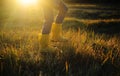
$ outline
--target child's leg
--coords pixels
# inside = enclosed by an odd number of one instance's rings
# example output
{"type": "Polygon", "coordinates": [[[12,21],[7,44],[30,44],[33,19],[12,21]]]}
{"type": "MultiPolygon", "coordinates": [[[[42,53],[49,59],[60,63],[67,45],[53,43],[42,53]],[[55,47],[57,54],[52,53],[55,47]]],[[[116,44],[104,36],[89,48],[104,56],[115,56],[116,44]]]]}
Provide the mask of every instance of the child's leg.
{"type": "Polygon", "coordinates": [[[46,48],[50,46],[48,46],[49,44],[49,34],[51,30],[51,28],[54,18],[53,14],[53,10],[50,8],[46,6],[44,7],[43,8],[44,17],[45,21],[43,25],[41,38],[40,39],[41,49],[45,49],[46,48]]]}
{"type": "Polygon", "coordinates": [[[54,0],[54,6],[53,6],[56,10],[60,11],[59,12],[56,18],[55,23],[53,23],[52,30],[52,41],[67,41],[67,39],[62,36],[62,24],[65,16],[68,9],[66,5],[64,4],[62,0],[54,0]]]}
{"type": "Polygon", "coordinates": [[[43,25],[42,32],[42,34],[49,34],[50,33],[52,24],[54,20],[53,11],[50,7],[43,7],[43,12],[45,21],[43,25]]]}
{"type": "Polygon", "coordinates": [[[68,10],[67,6],[66,6],[62,0],[56,0],[60,2],[57,2],[57,7],[55,7],[59,12],[56,18],[55,23],[59,24],[63,24],[62,23],[66,14],[68,10]]]}
{"type": "Polygon", "coordinates": [[[44,16],[45,21],[42,29],[42,34],[49,34],[50,33],[52,24],[54,20],[53,9],[54,8],[59,11],[59,12],[56,18],[55,23],[58,24],[62,24],[63,21],[65,16],[68,9],[67,7],[62,0],[51,0],[51,4],[50,2],[51,6],[50,5],[46,6],[43,6],[43,10],[44,16]]]}

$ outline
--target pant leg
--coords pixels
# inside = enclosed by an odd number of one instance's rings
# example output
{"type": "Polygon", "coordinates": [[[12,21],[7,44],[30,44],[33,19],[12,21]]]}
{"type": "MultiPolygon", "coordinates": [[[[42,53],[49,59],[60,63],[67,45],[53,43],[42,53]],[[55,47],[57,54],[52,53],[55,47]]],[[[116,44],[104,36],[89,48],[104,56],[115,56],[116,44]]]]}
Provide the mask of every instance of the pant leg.
{"type": "Polygon", "coordinates": [[[55,10],[56,8],[59,12],[56,18],[55,23],[59,24],[63,23],[63,21],[68,10],[68,8],[62,0],[55,0],[57,5],[55,6],[55,10]]]}
{"type": "Polygon", "coordinates": [[[67,12],[68,8],[67,7],[62,0],[50,0],[52,1],[48,3],[50,4],[46,3],[44,4],[42,8],[43,8],[42,11],[43,9],[44,17],[45,21],[42,29],[42,34],[49,34],[50,33],[52,24],[54,20],[53,9],[55,9],[59,11],[59,12],[56,18],[55,23],[60,24],[62,23],[67,12]]]}
{"type": "Polygon", "coordinates": [[[45,21],[44,22],[42,29],[42,34],[49,34],[50,33],[52,24],[54,20],[53,9],[50,7],[46,7],[48,6],[42,8],[44,16],[45,21]]]}

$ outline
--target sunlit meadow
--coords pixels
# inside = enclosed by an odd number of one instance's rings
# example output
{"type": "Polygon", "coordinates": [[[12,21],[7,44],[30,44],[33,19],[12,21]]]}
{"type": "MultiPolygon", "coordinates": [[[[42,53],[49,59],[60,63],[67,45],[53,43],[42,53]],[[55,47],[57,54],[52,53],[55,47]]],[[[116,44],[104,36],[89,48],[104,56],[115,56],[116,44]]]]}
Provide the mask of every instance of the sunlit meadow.
{"type": "Polygon", "coordinates": [[[70,41],[66,42],[50,42],[50,46],[54,48],[55,49],[47,49],[48,53],[41,53],[41,49],[39,41],[39,34],[40,34],[43,22],[43,15],[41,9],[42,8],[30,8],[24,9],[18,6],[13,8],[14,7],[8,7],[12,9],[4,9],[0,10],[1,11],[5,11],[0,13],[1,18],[0,31],[0,76],[120,76],[120,38],[119,40],[120,19],[116,16],[120,16],[119,11],[113,11],[114,7],[109,7],[93,5],[82,5],[84,4],[78,5],[79,4],[74,5],[70,4],[72,5],[68,5],[69,9],[69,10],[63,24],[63,35],[70,41]],[[106,12],[105,9],[110,9],[106,12]],[[110,15],[106,14],[110,12],[110,15]],[[102,9],[101,11],[97,9],[102,9]]]}

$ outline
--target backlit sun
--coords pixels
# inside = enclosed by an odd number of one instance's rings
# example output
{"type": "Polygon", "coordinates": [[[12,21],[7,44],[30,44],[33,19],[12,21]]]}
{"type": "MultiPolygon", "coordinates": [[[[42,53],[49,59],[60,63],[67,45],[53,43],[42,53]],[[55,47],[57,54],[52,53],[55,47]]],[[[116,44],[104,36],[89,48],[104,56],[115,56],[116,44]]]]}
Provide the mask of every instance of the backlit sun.
{"type": "Polygon", "coordinates": [[[32,5],[36,5],[38,2],[38,0],[19,0],[19,3],[25,6],[32,5]]]}

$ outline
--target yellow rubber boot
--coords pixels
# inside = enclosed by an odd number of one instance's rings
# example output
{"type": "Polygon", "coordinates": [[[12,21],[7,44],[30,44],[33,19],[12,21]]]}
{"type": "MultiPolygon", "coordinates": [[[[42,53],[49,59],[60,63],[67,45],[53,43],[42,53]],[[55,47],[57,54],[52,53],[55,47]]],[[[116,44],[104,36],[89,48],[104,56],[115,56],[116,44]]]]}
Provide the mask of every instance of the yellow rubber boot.
{"type": "Polygon", "coordinates": [[[49,34],[42,34],[40,37],[40,41],[41,49],[45,49],[48,48],[49,42],[49,34]]]}
{"type": "Polygon", "coordinates": [[[55,41],[66,42],[68,40],[62,36],[62,24],[57,24],[53,23],[51,32],[52,32],[51,36],[52,34],[51,39],[53,41],[55,41]]]}
{"type": "Polygon", "coordinates": [[[39,36],[40,40],[40,44],[41,48],[40,46],[40,52],[41,56],[46,56],[46,54],[58,52],[56,51],[60,51],[58,48],[50,46],[49,43],[49,34],[43,34],[39,36]]]}

